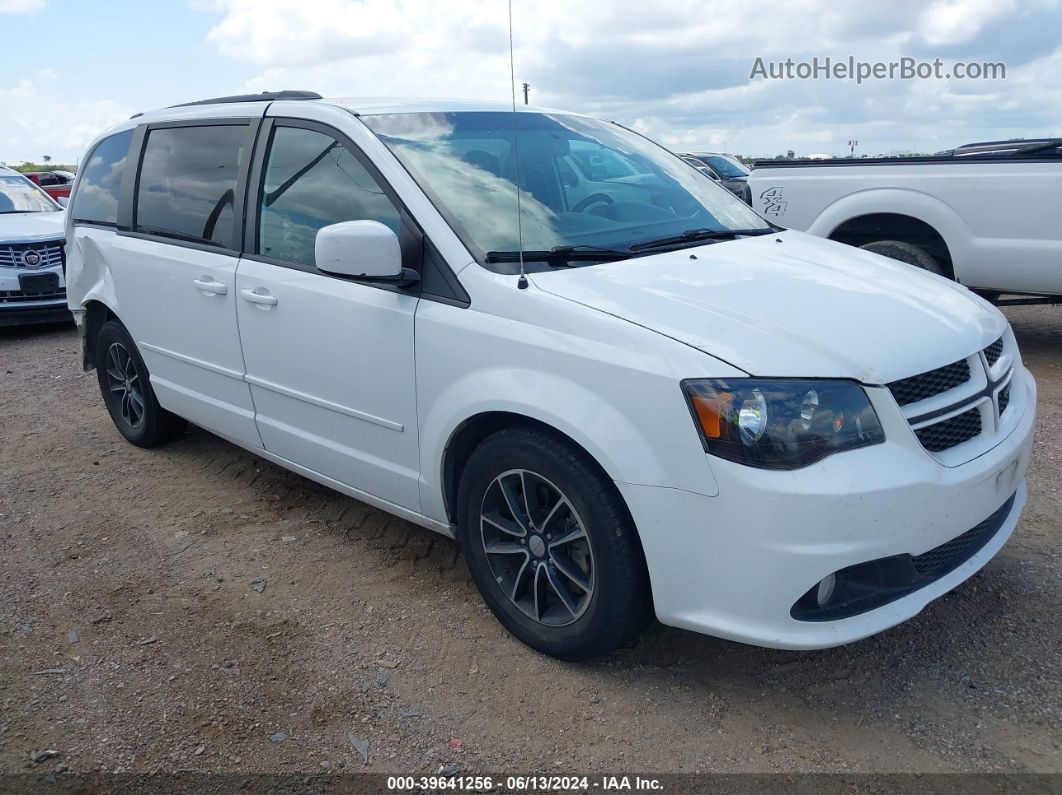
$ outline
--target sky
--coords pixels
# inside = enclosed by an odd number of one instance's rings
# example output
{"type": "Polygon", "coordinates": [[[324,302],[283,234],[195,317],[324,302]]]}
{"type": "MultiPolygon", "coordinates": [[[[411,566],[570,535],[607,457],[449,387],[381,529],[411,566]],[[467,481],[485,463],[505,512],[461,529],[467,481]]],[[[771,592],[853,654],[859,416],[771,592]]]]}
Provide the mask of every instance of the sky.
{"type": "MultiPolygon", "coordinates": [[[[678,151],[722,151],[758,156],[848,153],[848,140],[859,141],[854,153],[933,152],[977,140],[1062,135],[1062,12],[1059,0],[884,0],[871,3],[827,0],[637,0],[512,0],[516,84],[531,83],[531,104],[578,111],[624,123],[678,151]],[[956,62],[1004,63],[1006,79],[845,80],[752,78],[755,62],[846,60],[870,62],[941,59],[947,73],[956,62]]],[[[314,90],[326,96],[434,96],[510,101],[507,0],[5,0],[0,0],[0,161],[13,164],[50,155],[55,162],[76,162],[95,133],[136,112],[210,96],[281,89],[314,90]]]]}

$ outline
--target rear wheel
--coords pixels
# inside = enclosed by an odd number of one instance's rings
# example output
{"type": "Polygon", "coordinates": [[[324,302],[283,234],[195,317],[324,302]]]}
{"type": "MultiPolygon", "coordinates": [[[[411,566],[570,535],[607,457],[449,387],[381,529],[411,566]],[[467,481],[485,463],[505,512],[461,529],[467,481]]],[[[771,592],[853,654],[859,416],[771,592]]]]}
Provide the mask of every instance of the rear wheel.
{"type": "Polygon", "coordinates": [[[945,270],[932,255],[919,246],[902,241],[892,240],[882,240],[865,244],[859,248],[903,262],[944,277],[949,278],[945,270]]]}
{"type": "Polygon", "coordinates": [[[123,325],[118,320],[110,320],[102,326],[96,340],[95,359],[98,379],[104,402],[117,429],[131,443],[144,447],[152,447],[169,441],[183,433],[187,421],[160,407],[150,383],[148,371],[132,339],[123,325]]]}
{"type": "Polygon", "coordinates": [[[489,437],[471,454],[462,477],[458,499],[458,528],[464,555],[481,594],[501,623],[521,641],[541,652],[566,660],[582,660],[600,656],[635,638],[649,617],[650,595],[643,556],[631,519],[614,488],[582,450],[550,434],[530,429],[510,429],[489,437]]]}

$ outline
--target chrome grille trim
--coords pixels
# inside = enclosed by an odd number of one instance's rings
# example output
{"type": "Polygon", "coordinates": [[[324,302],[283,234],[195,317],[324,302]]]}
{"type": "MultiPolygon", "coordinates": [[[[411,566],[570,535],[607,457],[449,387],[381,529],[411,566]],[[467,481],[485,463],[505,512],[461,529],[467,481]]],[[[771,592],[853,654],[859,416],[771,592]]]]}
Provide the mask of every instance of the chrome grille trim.
{"type": "Polygon", "coordinates": [[[41,270],[58,266],[63,266],[65,261],[63,240],[54,240],[28,243],[0,243],[0,268],[14,268],[28,270],[41,270]],[[38,266],[30,268],[25,265],[22,259],[23,255],[27,251],[35,251],[41,256],[41,262],[38,266]]]}

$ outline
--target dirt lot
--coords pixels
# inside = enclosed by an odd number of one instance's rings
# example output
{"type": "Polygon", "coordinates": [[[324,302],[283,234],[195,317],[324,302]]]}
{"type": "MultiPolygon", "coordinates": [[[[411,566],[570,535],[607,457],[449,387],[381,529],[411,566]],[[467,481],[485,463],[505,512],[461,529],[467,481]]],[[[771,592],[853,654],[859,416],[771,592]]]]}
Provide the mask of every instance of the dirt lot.
{"type": "Polygon", "coordinates": [[[1062,580],[1059,576],[1062,541],[1062,308],[1025,308],[1008,311],[1040,388],[1038,436],[1030,476],[1030,502],[1013,540],[983,572],[900,628],[848,647],[811,654],[763,650],[656,626],[639,643],[600,664],[575,666],[542,657],[509,638],[482,604],[453,543],[290,474],[199,430],[158,451],[144,451],[121,441],[100,403],[94,374],[81,373],[72,326],[0,333],[0,771],[233,771],[320,772],[324,770],[519,772],[868,771],[1062,771],[1062,580]],[[34,765],[30,756],[44,748],[59,754],[34,765]]]}

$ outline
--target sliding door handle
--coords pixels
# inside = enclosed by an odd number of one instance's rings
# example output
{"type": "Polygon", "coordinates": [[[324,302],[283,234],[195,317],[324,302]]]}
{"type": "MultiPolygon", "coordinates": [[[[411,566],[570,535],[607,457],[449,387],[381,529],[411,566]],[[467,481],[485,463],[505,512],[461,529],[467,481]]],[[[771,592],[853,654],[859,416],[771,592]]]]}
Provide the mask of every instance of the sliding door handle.
{"type": "Polygon", "coordinates": [[[195,279],[193,282],[196,288],[205,293],[215,295],[225,295],[228,291],[226,284],[212,280],[208,276],[200,279],[195,279]]]}

